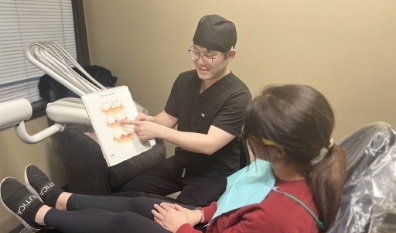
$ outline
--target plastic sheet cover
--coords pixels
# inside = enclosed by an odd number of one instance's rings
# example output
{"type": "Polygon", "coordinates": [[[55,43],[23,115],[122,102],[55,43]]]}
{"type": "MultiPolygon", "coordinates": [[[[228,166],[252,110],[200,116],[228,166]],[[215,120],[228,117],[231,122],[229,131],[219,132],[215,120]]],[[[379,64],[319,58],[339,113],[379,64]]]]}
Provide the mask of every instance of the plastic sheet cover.
{"type": "Polygon", "coordinates": [[[376,122],[363,127],[343,139],[340,145],[344,150],[347,156],[348,179],[345,185],[340,208],[336,220],[333,225],[329,228],[328,233],[389,232],[395,232],[394,230],[384,231],[381,226],[388,213],[396,213],[396,159],[395,132],[388,123],[380,122],[376,122]]]}

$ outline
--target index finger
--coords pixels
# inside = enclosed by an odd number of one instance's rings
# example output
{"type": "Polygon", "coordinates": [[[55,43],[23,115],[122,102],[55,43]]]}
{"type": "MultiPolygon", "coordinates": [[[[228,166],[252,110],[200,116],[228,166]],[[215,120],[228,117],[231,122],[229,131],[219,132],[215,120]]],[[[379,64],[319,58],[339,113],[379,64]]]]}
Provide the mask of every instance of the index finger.
{"type": "Polygon", "coordinates": [[[120,121],[120,124],[124,125],[125,124],[132,125],[133,124],[133,120],[128,119],[124,119],[120,121]]]}
{"type": "Polygon", "coordinates": [[[158,204],[154,204],[154,207],[155,211],[162,215],[163,213],[167,212],[163,207],[158,204]]]}
{"type": "Polygon", "coordinates": [[[162,202],[161,204],[160,202],[160,206],[167,211],[171,209],[175,209],[175,207],[176,209],[175,204],[170,203],[166,202],[162,202]]]}

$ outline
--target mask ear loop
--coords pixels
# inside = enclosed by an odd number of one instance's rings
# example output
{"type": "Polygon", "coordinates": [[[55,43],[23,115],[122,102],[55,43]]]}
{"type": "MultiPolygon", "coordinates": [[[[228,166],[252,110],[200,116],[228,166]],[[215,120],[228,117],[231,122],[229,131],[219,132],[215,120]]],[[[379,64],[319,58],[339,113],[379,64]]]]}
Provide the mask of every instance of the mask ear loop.
{"type": "Polygon", "coordinates": [[[317,224],[317,227],[320,229],[324,229],[325,227],[325,225],[319,219],[304,203],[294,196],[288,193],[280,191],[278,188],[279,187],[273,187],[272,190],[279,193],[284,195],[292,199],[302,206],[309,214],[313,217],[317,224]]]}

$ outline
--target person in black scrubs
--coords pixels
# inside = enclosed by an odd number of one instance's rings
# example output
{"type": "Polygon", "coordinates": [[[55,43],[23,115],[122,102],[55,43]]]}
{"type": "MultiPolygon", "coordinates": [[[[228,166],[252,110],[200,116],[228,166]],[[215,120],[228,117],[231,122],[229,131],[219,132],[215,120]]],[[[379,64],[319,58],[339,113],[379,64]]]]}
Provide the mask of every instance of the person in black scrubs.
{"type": "Polygon", "coordinates": [[[237,41],[237,33],[234,23],[218,15],[206,15],[199,20],[193,39],[193,45],[188,49],[189,55],[196,69],[180,73],[174,83],[164,110],[155,116],[149,116],[141,113],[133,120],[126,120],[122,123],[135,125],[135,132],[141,140],[160,138],[168,141],[176,146],[174,156],[133,178],[121,186],[119,191],[134,191],[162,195],[167,195],[181,191],[176,200],[180,203],[197,206],[204,206],[218,199],[226,189],[226,177],[238,170],[240,165],[241,132],[245,108],[252,99],[251,93],[246,85],[229,69],[228,65],[236,56],[235,46],[237,41]]]}

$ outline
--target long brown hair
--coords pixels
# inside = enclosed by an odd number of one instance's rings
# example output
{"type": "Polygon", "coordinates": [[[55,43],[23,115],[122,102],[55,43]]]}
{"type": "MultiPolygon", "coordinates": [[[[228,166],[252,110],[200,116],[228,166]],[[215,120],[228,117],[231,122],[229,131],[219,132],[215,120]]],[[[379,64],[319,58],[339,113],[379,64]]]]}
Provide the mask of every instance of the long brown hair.
{"type": "Polygon", "coordinates": [[[330,105],[324,96],[312,87],[305,85],[292,84],[290,85],[268,86],[248,105],[246,112],[244,123],[244,133],[262,137],[270,140],[281,146],[286,155],[286,160],[297,165],[301,170],[313,195],[315,203],[319,212],[319,219],[324,222],[326,230],[334,221],[337,213],[342,192],[346,177],[346,161],[344,151],[337,145],[330,143],[332,133],[334,126],[334,114],[330,105]],[[316,164],[312,163],[313,159],[317,158],[323,148],[328,148],[326,153],[321,161],[316,164]]]}

